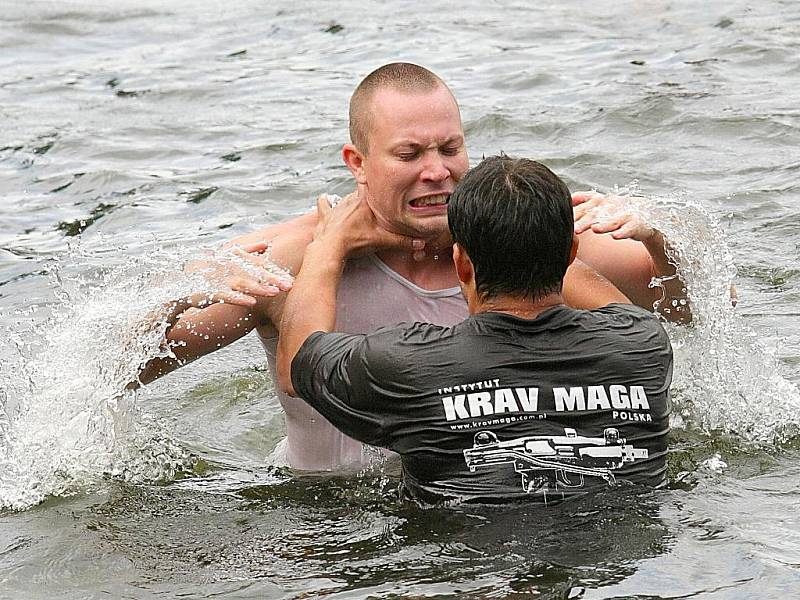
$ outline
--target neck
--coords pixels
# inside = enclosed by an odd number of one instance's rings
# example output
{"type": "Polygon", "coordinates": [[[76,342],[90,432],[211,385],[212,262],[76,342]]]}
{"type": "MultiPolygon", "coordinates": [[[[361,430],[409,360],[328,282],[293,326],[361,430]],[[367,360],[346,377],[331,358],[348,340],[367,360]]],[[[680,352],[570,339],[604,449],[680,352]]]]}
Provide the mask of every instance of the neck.
{"type": "Polygon", "coordinates": [[[563,296],[559,293],[554,293],[541,298],[534,300],[512,296],[498,296],[482,300],[477,298],[469,303],[469,314],[477,314],[485,312],[498,312],[511,315],[525,319],[534,319],[541,313],[550,308],[563,304],[563,296]]]}
{"type": "Polygon", "coordinates": [[[452,245],[440,250],[428,252],[421,258],[415,258],[411,252],[403,251],[389,250],[378,252],[377,256],[390,268],[405,278],[425,289],[442,289],[457,286],[458,282],[453,266],[452,253],[452,245]]]}

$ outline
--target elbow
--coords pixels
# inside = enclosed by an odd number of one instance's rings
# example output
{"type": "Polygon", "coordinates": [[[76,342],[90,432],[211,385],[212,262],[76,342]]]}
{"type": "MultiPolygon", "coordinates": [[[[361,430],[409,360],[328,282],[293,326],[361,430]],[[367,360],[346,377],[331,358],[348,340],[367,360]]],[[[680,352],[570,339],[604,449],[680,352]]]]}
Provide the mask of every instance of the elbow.
{"type": "Polygon", "coordinates": [[[184,363],[176,359],[170,358],[155,358],[142,365],[135,379],[129,382],[126,386],[126,390],[135,390],[142,386],[150,383],[183,365],[184,363]]]}

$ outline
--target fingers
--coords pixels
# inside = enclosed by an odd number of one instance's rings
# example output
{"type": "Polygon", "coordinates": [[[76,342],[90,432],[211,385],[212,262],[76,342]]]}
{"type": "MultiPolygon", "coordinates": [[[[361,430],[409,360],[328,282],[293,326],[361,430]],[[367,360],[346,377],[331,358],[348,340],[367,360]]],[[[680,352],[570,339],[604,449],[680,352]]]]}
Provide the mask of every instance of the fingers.
{"type": "Polygon", "coordinates": [[[379,230],[374,241],[368,246],[372,249],[395,249],[408,251],[413,254],[422,253],[423,258],[425,254],[424,249],[426,244],[425,240],[393,233],[383,230],[379,230]]]}
{"type": "Polygon", "coordinates": [[[265,285],[275,287],[280,291],[288,292],[292,288],[294,280],[292,276],[287,273],[285,274],[277,274],[266,271],[266,276],[261,277],[261,283],[265,285]]]}
{"type": "Polygon", "coordinates": [[[595,210],[599,203],[599,200],[593,199],[575,208],[573,212],[575,233],[580,234],[587,230],[597,221],[598,217],[595,210]]]}
{"type": "Polygon", "coordinates": [[[263,285],[253,280],[242,278],[232,278],[225,282],[230,289],[225,291],[216,292],[212,294],[199,294],[197,298],[193,301],[193,306],[197,308],[203,308],[212,304],[221,303],[227,303],[241,306],[250,307],[255,306],[259,298],[270,298],[278,295],[282,290],[273,285],[263,285]]]}
{"type": "Polygon", "coordinates": [[[607,233],[617,230],[630,221],[631,215],[623,213],[606,219],[602,221],[598,220],[591,224],[591,229],[596,233],[607,233]]]}
{"type": "Polygon", "coordinates": [[[634,221],[629,221],[621,226],[618,230],[612,232],[611,235],[614,239],[638,239],[641,235],[640,230],[641,232],[642,225],[634,221]]]}
{"type": "Polygon", "coordinates": [[[413,238],[406,236],[396,236],[402,239],[397,241],[401,244],[401,248],[406,250],[412,253],[422,252],[424,249],[426,244],[425,240],[417,238],[413,238]]]}
{"type": "Polygon", "coordinates": [[[584,201],[583,203],[573,206],[573,217],[576,224],[580,223],[582,227],[588,219],[590,224],[592,219],[596,220],[596,215],[598,207],[602,206],[602,198],[597,198],[595,197],[584,201]]]}
{"type": "Polygon", "coordinates": [[[248,253],[257,254],[265,252],[270,247],[270,242],[266,240],[246,243],[241,243],[235,240],[224,243],[221,247],[222,250],[228,251],[241,250],[248,253]]]}
{"type": "Polygon", "coordinates": [[[655,230],[641,219],[637,216],[629,215],[623,215],[610,220],[593,224],[591,229],[596,233],[610,233],[611,237],[615,239],[630,239],[638,241],[644,241],[654,235],[655,230]]]}
{"type": "Polygon", "coordinates": [[[572,202],[573,208],[589,201],[604,196],[593,190],[588,191],[576,192],[572,194],[572,202]]]}
{"type": "Polygon", "coordinates": [[[211,298],[213,304],[223,303],[246,307],[249,308],[255,306],[257,302],[257,299],[249,295],[238,292],[218,292],[220,293],[213,294],[211,298]]]}
{"type": "Polygon", "coordinates": [[[592,230],[596,233],[610,233],[614,239],[632,239],[638,241],[644,241],[653,235],[655,230],[643,220],[640,216],[623,213],[605,221],[599,222],[592,225],[592,230]]]}
{"type": "Polygon", "coordinates": [[[257,281],[253,279],[242,277],[234,277],[226,280],[226,284],[232,291],[246,294],[250,296],[263,297],[272,297],[278,295],[283,290],[276,285],[270,283],[257,281]]]}
{"type": "Polygon", "coordinates": [[[328,194],[323,194],[318,197],[317,202],[317,210],[321,218],[324,219],[332,210],[332,206],[328,194]]]}
{"type": "Polygon", "coordinates": [[[293,280],[290,275],[282,273],[273,273],[260,267],[259,263],[246,269],[236,264],[228,263],[226,264],[215,264],[200,273],[206,281],[215,287],[224,289],[214,294],[201,293],[194,301],[194,306],[201,308],[205,305],[218,302],[228,302],[239,305],[248,306],[254,305],[259,297],[268,298],[290,290],[293,284],[293,280]]]}
{"type": "Polygon", "coordinates": [[[257,301],[254,297],[238,292],[232,292],[204,293],[197,293],[190,296],[184,301],[193,309],[202,309],[214,304],[226,303],[250,308],[255,305],[257,301]]]}
{"type": "Polygon", "coordinates": [[[591,229],[595,233],[599,234],[610,233],[614,239],[633,239],[642,241],[652,235],[653,229],[635,212],[629,210],[632,198],[612,195],[605,195],[594,192],[579,192],[572,195],[573,203],[574,231],[579,235],[591,229]]]}
{"type": "Polygon", "coordinates": [[[241,268],[231,265],[228,270],[232,273],[242,272],[245,278],[253,278],[259,283],[269,286],[273,286],[282,291],[287,291],[292,288],[293,278],[287,273],[274,272],[264,268],[264,258],[247,252],[243,249],[234,249],[234,254],[246,264],[246,268],[241,268]]]}
{"type": "Polygon", "coordinates": [[[259,298],[268,298],[276,296],[284,290],[273,284],[263,284],[254,280],[242,277],[232,277],[225,280],[225,285],[229,290],[212,293],[200,293],[194,294],[187,299],[190,306],[201,309],[213,304],[226,303],[247,307],[252,307],[256,305],[259,298]]]}
{"type": "Polygon", "coordinates": [[[257,254],[265,252],[269,247],[270,243],[266,241],[260,241],[241,245],[238,247],[245,252],[251,254],[257,254]]]}
{"type": "Polygon", "coordinates": [[[584,215],[574,221],[574,230],[576,234],[580,234],[584,232],[590,228],[593,224],[593,220],[592,215],[584,215]]]}

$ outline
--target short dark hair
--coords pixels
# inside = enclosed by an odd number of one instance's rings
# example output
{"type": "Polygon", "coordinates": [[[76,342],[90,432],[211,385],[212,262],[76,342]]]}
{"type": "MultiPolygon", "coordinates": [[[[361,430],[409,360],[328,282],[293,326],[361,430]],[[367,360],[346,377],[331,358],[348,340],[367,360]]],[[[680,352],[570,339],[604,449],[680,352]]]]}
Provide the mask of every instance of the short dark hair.
{"type": "Polygon", "coordinates": [[[366,76],[356,88],[351,97],[349,109],[349,125],[351,142],[363,153],[367,154],[369,147],[369,133],[372,125],[370,101],[378,90],[388,88],[406,92],[430,92],[441,86],[449,89],[439,77],[427,69],[416,64],[399,62],[383,65],[366,76]]]}
{"type": "Polygon", "coordinates": [[[561,290],[564,275],[569,265],[574,229],[571,195],[566,184],[547,167],[538,162],[501,155],[487,158],[467,173],[451,196],[448,207],[448,222],[453,239],[465,249],[474,266],[477,292],[484,300],[500,295],[511,295],[536,300],[561,290]]]}

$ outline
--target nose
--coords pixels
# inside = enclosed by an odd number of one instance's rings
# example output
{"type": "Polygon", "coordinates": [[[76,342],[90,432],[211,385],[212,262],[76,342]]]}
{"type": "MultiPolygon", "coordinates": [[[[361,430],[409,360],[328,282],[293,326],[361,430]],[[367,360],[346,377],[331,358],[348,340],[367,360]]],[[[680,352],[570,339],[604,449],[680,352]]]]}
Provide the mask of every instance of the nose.
{"type": "Polygon", "coordinates": [[[423,170],[420,176],[422,181],[433,182],[438,183],[447,180],[450,176],[450,171],[439,152],[430,152],[426,154],[423,170]]]}

